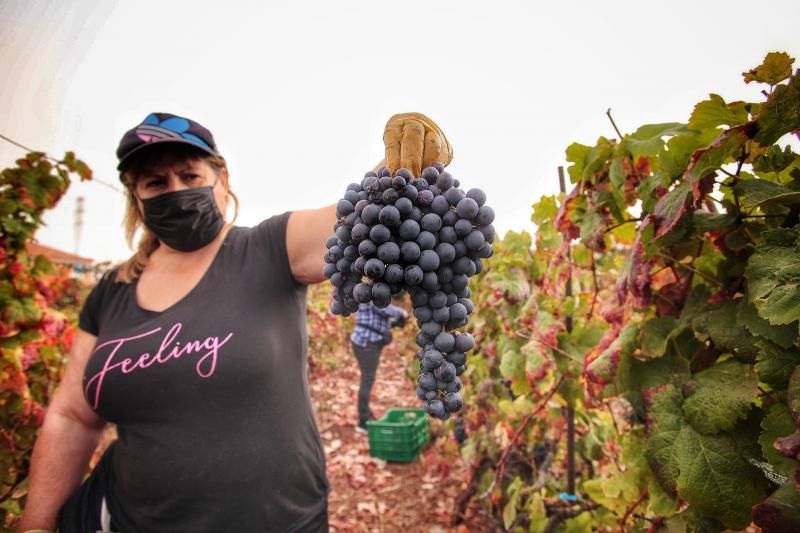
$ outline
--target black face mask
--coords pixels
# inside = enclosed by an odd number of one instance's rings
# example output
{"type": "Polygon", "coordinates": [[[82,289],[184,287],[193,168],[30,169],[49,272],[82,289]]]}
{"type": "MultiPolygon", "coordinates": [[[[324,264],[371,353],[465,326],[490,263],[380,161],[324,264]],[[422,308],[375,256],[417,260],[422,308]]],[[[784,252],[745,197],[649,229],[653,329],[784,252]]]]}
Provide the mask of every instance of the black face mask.
{"type": "Polygon", "coordinates": [[[144,223],[163,243],[176,250],[187,252],[197,250],[211,243],[224,226],[224,219],[216,205],[213,188],[209,186],[168,192],[150,199],[142,200],[144,223]]]}

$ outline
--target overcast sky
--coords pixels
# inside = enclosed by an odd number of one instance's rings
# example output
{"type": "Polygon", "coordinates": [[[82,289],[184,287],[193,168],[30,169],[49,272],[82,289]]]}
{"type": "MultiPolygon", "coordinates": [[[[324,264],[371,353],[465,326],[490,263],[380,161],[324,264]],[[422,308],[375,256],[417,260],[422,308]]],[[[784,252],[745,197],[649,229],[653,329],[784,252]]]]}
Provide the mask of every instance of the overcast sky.
{"type": "MultiPolygon", "coordinates": [[[[693,106],[713,91],[730,100],[756,99],[760,87],[742,83],[741,72],[758,65],[768,51],[783,50],[800,59],[800,1],[791,1],[549,2],[518,1],[319,1],[265,2],[29,0],[0,0],[0,133],[56,156],[72,149],[93,168],[98,179],[117,184],[115,149],[122,134],[154,111],[190,116],[212,130],[232,172],[232,185],[243,203],[238,223],[247,226],[286,210],[320,207],[337,201],[349,183],[357,180],[383,156],[382,129],[390,114],[419,110],[440,123],[456,153],[450,169],[466,188],[482,187],[496,211],[498,231],[530,229],[531,204],[540,196],[558,191],[557,166],[564,163],[564,149],[574,141],[592,145],[599,136],[615,136],[605,113],[609,106],[623,133],[646,123],[686,121],[693,106]]],[[[49,216],[38,237],[42,243],[75,252],[74,214],[77,197],[84,197],[86,213],[78,253],[98,260],[128,257],[121,226],[124,204],[122,195],[99,183],[77,183],[49,216]]],[[[0,163],[5,167],[24,152],[0,140],[0,163]]]]}

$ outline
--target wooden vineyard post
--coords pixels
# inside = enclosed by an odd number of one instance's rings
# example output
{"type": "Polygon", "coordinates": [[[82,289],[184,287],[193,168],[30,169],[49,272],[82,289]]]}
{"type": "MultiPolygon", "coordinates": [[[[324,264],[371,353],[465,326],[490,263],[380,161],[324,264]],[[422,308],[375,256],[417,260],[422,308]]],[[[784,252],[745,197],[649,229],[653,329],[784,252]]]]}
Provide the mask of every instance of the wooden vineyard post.
{"type": "MultiPolygon", "coordinates": [[[[575,497],[575,436],[574,413],[574,407],[570,405],[566,406],[567,430],[567,454],[568,484],[566,494],[561,496],[565,499],[574,501],[575,497]]],[[[572,295],[572,274],[571,249],[567,253],[567,258],[569,265],[569,274],[566,282],[565,295],[569,299],[572,295]]],[[[566,194],[566,186],[563,166],[559,166],[558,171],[560,190],[562,194],[566,194]]],[[[572,332],[573,326],[573,319],[572,315],[565,316],[565,326],[568,333],[572,332]]]]}

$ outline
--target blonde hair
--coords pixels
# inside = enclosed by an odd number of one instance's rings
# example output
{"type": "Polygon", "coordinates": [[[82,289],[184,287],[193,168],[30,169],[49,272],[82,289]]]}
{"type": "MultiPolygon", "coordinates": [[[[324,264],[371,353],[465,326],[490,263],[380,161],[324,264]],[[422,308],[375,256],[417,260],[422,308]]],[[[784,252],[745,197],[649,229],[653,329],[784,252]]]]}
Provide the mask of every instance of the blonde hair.
{"type": "Polygon", "coordinates": [[[233,201],[234,209],[233,223],[239,215],[239,200],[229,186],[227,165],[224,157],[211,155],[186,145],[174,146],[154,147],[146,151],[128,165],[122,176],[122,180],[126,187],[126,209],[123,222],[127,244],[132,248],[137,233],[141,228],[142,234],[137,245],[136,252],[117,269],[115,281],[119,283],[130,283],[141,275],[151,255],[160,245],[158,238],[144,224],[134,191],[136,184],[148,168],[168,162],[203,161],[209,164],[219,179],[224,172],[227,193],[233,201]]]}

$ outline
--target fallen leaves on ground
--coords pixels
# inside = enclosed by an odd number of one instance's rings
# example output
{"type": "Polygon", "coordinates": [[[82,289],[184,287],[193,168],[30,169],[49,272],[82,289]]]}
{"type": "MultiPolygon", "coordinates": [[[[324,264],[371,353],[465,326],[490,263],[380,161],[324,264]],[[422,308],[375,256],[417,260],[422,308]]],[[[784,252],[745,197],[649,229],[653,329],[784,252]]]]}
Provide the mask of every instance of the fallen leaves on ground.
{"type": "MultiPolygon", "coordinates": [[[[337,355],[337,363],[333,369],[317,368],[309,378],[319,429],[326,455],[328,476],[331,488],[329,498],[329,522],[332,533],[380,533],[397,531],[416,532],[460,533],[490,530],[476,506],[469,506],[465,524],[457,527],[450,527],[454,499],[467,486],[468,468],[461,458],[458,447],[451,434],[445,434],[445,424],[430,419],[431,441],[414,460],[408,463],[394,463],[371,457],[367,435],[355,432],[357,417],[356,403],[360,376],[357,363],[353,354],[343,349],[337,355]]],[[[392,345],[383,349],[369,407],[378,419],[391,407],[420,407],[412,383],[405,376],[406,359],[392,345]]]]}

